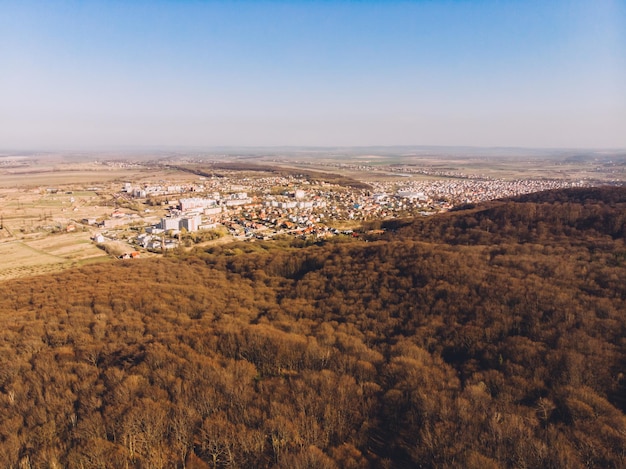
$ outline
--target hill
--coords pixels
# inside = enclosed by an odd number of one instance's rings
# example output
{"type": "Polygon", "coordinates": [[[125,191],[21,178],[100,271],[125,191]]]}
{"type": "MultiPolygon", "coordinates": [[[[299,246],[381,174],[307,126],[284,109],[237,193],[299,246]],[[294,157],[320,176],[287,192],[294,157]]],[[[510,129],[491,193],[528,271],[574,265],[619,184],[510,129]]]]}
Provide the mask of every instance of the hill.
{"type": "Polygon", "coordinates": [[[626,237],[626,187],[602,187],[600,188],[582,188],[548,191],[524,195],[510,199],[494,201],[483,204],[462,206],[434,219],[396,220],[388,222],[387,226],[395,231],[395,237],[410,238],[417,238],[437,243],[476,245],[511,243],[576,244],[579,237],[582,243],[588,245],[596,243],[602,238],[618,239],[626,237]]]}
{"type": "Polygon", "coordinates": [[[475,467],[616,468],[626,465],[626,303],[625,189],[605,188],[585,193],[573,191],[540,194],[467,208],[440,216],[394,224],[394,232],[377,241],[348,240],[298,246],[266,242],[217,247],[188,255],[88,266],[60,274],[0,283],[0,465],[4,467],[132,467],[143,468],[270,467],[303,468],[475,467]]]}

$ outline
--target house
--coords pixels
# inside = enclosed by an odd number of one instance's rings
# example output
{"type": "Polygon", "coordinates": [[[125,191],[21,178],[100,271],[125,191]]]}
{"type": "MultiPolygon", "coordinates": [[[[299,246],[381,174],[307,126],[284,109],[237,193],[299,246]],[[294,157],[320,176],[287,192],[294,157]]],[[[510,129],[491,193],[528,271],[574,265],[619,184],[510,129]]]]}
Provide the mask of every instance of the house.
{"type": "Polygon", "coordinates": [[[121,259],[134,259],[139,257],[140,255],[141,254],[137,251],[135,251],[128,253],[128,252],[123,254],[118,257],[121,259]]]}
{"type": "Polygon", "coordinates": [[[152,239],[146,243],[144,247],[150,250],[159,250],[163,248],[163,242],[159,239],[152,239]]]}

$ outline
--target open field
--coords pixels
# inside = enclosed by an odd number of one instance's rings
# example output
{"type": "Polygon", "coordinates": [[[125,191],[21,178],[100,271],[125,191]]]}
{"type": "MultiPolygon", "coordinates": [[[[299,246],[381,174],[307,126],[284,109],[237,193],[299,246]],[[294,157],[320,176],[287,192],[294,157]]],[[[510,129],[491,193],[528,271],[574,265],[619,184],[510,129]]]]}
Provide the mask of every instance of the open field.
{"type": "Polygon", "coordinates": [[[389,181],[395,178],[409,176],[418,179],[433,177],[465,177],[509,180],[530,179],[553,179],[573,181],[591,181],[599,183],[609,183],[626,180],[626,152],[619,150],[611,151],[506,149],[484,148],[452,148],[389,147],[385,148],[341,149],[328,149],[324,151],[289,151],[251,155],[230,155],[230,162],[277,166],[294,170],[299,169],[333,173],[363,181],[389,181]]]}
{"type": "Polygon", "coordinates": [[[90,242],[88,238],[81,233],[75,234],[64,234],[52,236],[33,241],[18,240],[0,243],[0,280],[6,280],[12,278],[36,275],[58,271],[91,262],[104,262],[112,259],[90,242]]]}
{"type": "Polygon", "coordinates": [[[614,160],[610,159],[554,157],[536,155],[521,157],[466,156],[408,155],[405,156],[377,156],[347,157],[342,159],[299,157],[297,162],[286,158],[280,161],[272,160],[275,165],[284,165],[293,168],[312,169],[320,171],[332,171],[339,174],[361,180],[382,180],[401,176],[386,172],[391,168],[399,172],[403,169],[413,172],[420,171],[427,173],[420,176],[414,173],[412,177],[427,178],[429,173],[438,178],[444,173],[449,173],[474,177],[495,178],[508,180],[533,178],[540,179],[590,180],[604,182],[624,181],[626,177],[626,156],[618,155],[614,160]]]}
{"type": "Polygon", "coordinates": [[[76,169],[64,170],[33,170],[9,171],[7,170],[0,172],[0,187],[24,187],[43,186],[47,187],[59,185],[84,184],[92,183],[97,184],[118,180],[128,176],[128,171],[119,169],[95,168],[89,170],[80,170],[76,169]]]}

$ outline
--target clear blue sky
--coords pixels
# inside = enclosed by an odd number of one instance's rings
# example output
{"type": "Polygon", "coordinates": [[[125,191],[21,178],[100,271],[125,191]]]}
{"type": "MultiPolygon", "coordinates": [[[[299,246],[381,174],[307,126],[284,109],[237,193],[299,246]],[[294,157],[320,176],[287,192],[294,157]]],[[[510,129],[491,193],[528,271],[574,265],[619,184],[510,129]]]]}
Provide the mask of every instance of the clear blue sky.
{"type": "Polygon", "coordinates": [[[58,1],[0,0],[0,149],[79,148],[135,145],[139,146],[370,145],[440,145],[626,148],[626,0],[557,1],[274,1],[58,1]]]}

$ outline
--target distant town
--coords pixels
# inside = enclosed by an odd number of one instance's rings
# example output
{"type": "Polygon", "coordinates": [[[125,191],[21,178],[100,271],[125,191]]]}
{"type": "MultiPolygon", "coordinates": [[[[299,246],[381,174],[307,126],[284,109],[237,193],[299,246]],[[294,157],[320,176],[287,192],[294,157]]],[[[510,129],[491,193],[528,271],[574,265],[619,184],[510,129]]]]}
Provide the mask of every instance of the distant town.
{"type": "MultiPolygon", "coordinates": [[[[212,239],[212,236],[227,235],[240,240],[267,239],[282,235],[310,238],[322,238],[340,235],[356,235],[352,228],[365,221],[382,220],[411,216],[427,216],[447,210],[455,206],[551,189],[586,186],[589,182],[552,179],[532,179],[504,180],[488,178],[446,178],[430,180],[383,181],[369,182],[370,189],[355,188],[300,176],[252,176],[231,170],[226,176],[190,176],[189,182],[173,184],[163,181],[141,182],[125,181],[114,195],[117,208],[104,219],[85,218],[80,222],[101,230],[92,238],[97,244],[119,238],[120,232],[131,226],[138,234],[125,237],[129,245],[141,250],[160,252],[212,239]]],[[[138,256],[138,251],[121,253],[125,257],[138,256]]]]}

